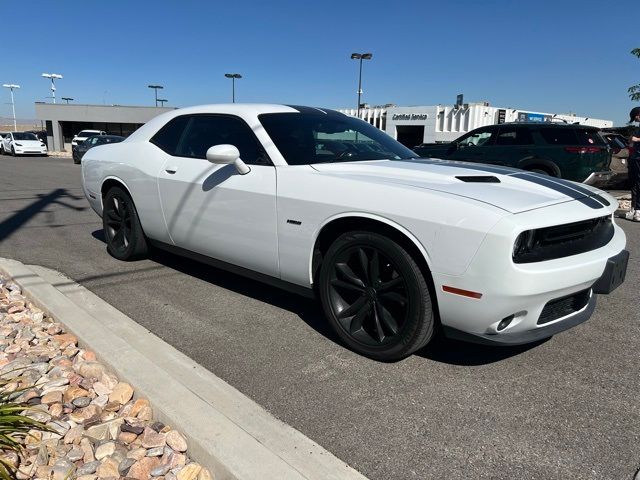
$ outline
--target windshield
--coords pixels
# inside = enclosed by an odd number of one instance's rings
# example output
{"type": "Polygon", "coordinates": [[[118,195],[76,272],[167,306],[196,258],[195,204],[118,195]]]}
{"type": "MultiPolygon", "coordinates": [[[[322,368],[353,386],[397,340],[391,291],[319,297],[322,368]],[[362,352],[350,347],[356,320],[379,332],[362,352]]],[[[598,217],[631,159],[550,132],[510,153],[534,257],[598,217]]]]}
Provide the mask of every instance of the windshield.
{"type": "Polygon", "coordinates": [[[78,137],[88,137],[92,136],[97,135],[100,133],[96,131],[81,131],[78,135],[78,137]]]}
{"type": "Polygon", "coordinates": [[[361,120],[343,115],[333,114],[283,113],[261,114],[259,119],[276,146],[289,165],[300,165],[331,162],[345,162],[388,159],[395,160],[417,158],[416,154],[380,130],[361,120]]]}
{"type": "Polygon", "coordinates": [[[14,140],[33,140],[37,141],[38,139],[33,133],[19,132],[14,132],[13,135],[14,140]]]}

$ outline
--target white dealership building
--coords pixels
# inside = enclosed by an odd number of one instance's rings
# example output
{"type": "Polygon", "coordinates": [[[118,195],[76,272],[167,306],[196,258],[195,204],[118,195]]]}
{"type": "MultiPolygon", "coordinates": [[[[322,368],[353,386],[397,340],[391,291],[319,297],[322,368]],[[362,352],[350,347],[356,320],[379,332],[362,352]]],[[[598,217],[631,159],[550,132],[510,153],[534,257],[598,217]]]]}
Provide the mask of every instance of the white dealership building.
{"type": "MultiPolygon", "coordinates": [[[[566,114],[545,113],[513,108],[495,107],[486,102],[479,102],[456,105],[416,106],[403,107],[392,105],[361,108],[360,117],[409,147],[415,146],[421,143],[432,143],[449,142],[472,130],[483,126],[502,123],[522,121],[531,122],[553,122],[576,123],[603,128],[613,127],[613,121],[579,116],[572,113],[566,114]]],[[[339,111],[352,116],[357,116],[357,109],[342,109],[339,111]]]]}

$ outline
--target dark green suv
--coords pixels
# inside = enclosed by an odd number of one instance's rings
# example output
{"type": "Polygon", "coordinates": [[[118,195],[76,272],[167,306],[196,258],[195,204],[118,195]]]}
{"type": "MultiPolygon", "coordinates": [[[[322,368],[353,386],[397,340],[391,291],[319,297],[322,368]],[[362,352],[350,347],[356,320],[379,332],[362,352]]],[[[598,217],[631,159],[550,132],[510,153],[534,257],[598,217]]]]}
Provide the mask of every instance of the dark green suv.
{"type": "Polygon", "coordinates": [[[605,184],[613,175],[609,167],[611,160],[611,152],[609,146],[600,135],[597,128],[579,125],[555,123],[523,123],[519,122],[487,126],[476,129],[447,144],[422,144],[412,149],[422,158],[436,158],[508,166],[593,185],[605,184]]]}

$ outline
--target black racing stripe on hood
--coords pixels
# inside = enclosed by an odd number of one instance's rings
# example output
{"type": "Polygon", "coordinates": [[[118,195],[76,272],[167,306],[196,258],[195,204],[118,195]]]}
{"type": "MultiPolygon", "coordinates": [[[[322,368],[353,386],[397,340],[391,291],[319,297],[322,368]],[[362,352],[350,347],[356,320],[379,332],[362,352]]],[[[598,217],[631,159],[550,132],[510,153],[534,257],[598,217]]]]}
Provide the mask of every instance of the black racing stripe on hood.
{"type": "Polygon", "coordinates": [[[599,209],[604,207],[604,205],[592,198],[574,189],[559,183],[555,182],[550,178],[528,173],[517,173],[510,176],[527,181],[543,186],[568,196],[586,205],[593,209],[599,209]]]}
{"type": "Polygon", "coordinates": [[[611,205],[609,201],[600,195],[586,188],[579,184],[562,179],[553,177],[549,179],[556,183],[564,185],[588,196],[596,199],[600,202],[607,206],[611,205]]]}

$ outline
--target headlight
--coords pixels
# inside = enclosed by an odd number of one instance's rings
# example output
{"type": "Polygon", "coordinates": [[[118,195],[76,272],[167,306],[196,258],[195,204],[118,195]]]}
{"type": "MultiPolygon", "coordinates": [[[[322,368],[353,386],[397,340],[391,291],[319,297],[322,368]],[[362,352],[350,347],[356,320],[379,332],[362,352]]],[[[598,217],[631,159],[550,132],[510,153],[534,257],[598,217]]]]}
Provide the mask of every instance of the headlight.
{"type": "Polygon", "coordinates": [[[521,233],[516,239],[514,245],[512,254],[513,258],[515,258],[523,254],[530,252],[533,246],[535,234],[535,230],[529,230],[521,233]]]}

